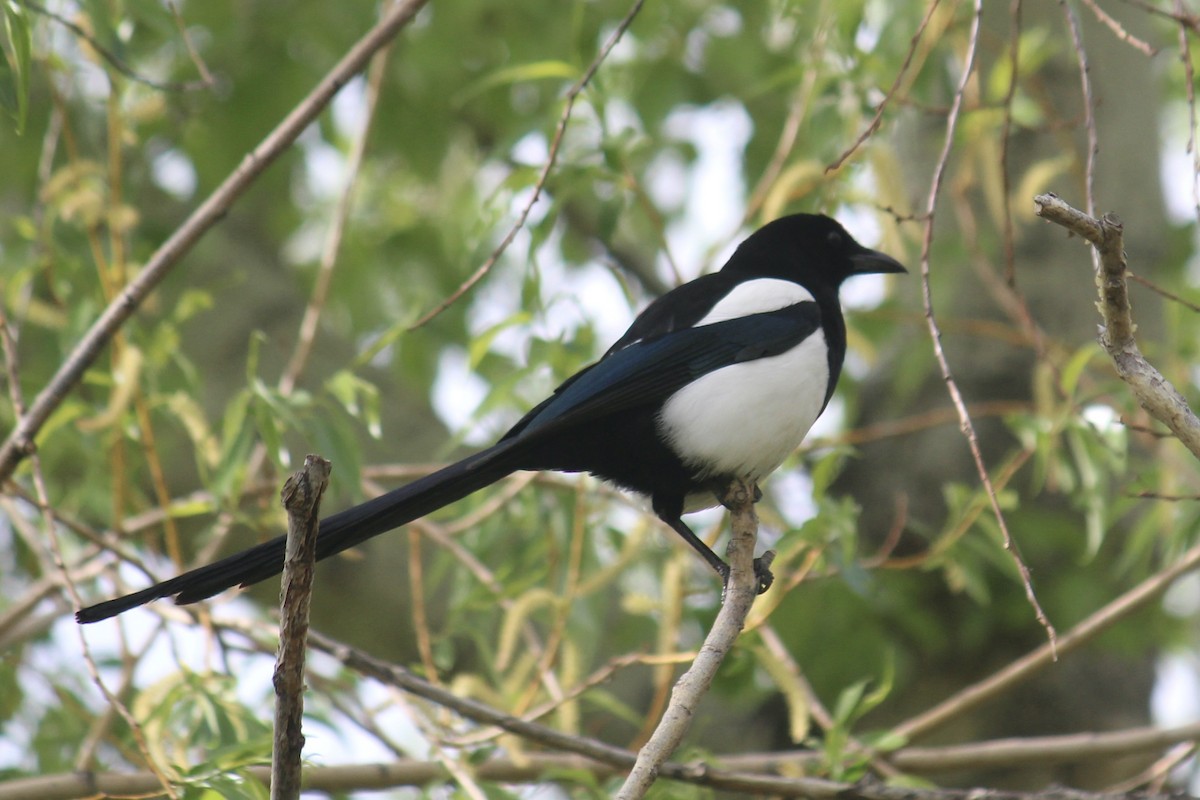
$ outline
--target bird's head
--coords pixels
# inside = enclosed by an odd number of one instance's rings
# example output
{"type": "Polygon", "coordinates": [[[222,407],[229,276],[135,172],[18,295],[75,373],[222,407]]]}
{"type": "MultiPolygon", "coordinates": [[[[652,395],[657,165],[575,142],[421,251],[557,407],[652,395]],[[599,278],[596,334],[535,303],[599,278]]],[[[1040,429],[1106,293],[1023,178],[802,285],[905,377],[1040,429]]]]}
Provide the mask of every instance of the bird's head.
{"type": "Polygon", "coordinates": [[[778,278],[794,281],[812,290],[830,288],[836,291],[845,279],[854,275],[878,273],[903,273],[908,271],[897,260],[883,253],[862,246],[835,220],[824,215],[796,214],[773,220],[743,241],[724,268],[752,276],[778,278]]]}

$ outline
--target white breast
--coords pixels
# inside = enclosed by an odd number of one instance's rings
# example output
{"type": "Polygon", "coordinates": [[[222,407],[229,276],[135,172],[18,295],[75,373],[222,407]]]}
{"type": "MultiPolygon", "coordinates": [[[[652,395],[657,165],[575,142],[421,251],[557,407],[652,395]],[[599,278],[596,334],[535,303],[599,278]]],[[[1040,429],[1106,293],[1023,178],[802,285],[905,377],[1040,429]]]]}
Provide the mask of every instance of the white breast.
{"type": "MultiPolygon", "coordinates": [[[[797,346],[780,355],[733,365],[708,373],[675,393],[664,405],[659,418],[659,431],[673,449],[686,463],[705,467],[701,475],[734,475],[758,481],[775,470],[801,442],[823,407],[829,374],[826,344],[820,329],[797,346]]],[[[716,305],[699,325],[778,309],[814,298],[802,287],[786,280],[760,279],[740,284],[716,305]]]]}

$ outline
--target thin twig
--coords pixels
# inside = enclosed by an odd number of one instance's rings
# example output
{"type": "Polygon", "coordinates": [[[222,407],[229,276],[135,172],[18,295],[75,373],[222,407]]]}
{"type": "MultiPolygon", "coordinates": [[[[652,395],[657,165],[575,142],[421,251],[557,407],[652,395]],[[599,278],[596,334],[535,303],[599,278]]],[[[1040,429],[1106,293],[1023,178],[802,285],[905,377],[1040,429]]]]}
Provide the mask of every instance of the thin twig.
{"type": "Polygon", "coordinates": [[[530,197],[519,213],[516,221],[482,265],[446,298],[411,325],[408,330],[415,330],[425,325],[452,305],[487,275],[510,245],[524,225],[533,207],[539,199],[556,161],[576,100],[594,76],[596,72],[631,24],[644,4],[644,0],[635,0],[627,14],[617,26],[584,73],[566,94],[563,109],[545,162],[535,183],[530,197]]]}
{"type": "MultiPolygon", "coordinates": [[[[520,715],[521,719],[528,721],[538,720],[561,708],[564,704],[577,700],[588,691],[602,684],[610,682],[615,674],[622,669],[635,665],[643,665],[655,667],[687,664],[695,658],[696,652],[680,652],[661,655],[649,655],[634,653],[614,657],[594,672],[566,691],[561,698],[547,701],[526,711],[520,715]]],[[[471,731],[445,743],[457,747],[471,747],[493,740],[504,731],[493,728],[483,728],[471,731]]]]}
{"type": "MultiPolygon", "coordinates": [[[[914,57],[921,39],[927,26],[939,4],[939,0],[934,0],[929,5],[925,15],[911,39],[909,48],[892,84],[884,98],[878,105],[873,119],[854,142],[833,162],[826,166],[826,174],[837,171],[880,127],[885,110],[897,93],[914,57]]],[[[970,74],[969,68],[965,74],[970,74]]]]}
{"type": "Polygon", "coordinates": [[[1167,290],[1150,280],[1134,273],[1131,271],[1127,271],[1127,277],[1161,296],[1166,299],[1179,304],[1194,312],[1200,313],[1200,304],[1194,303],[1183,298],[1167,290]]]}
{"type": "MultiPolygon", "coordinates": [[[[801,669],[772,625],[768,621],[757,629],[764,645],[783,674],[782,676],[772,675],[776,684],[787,684],[792,687],[784,695],[799,695],[803,697],[804,706],[813,720],[827,733],[837,725],[832,715],[822,703],[801,669]]],[[[875,772],[888,779],[895,779],[901,777],[901,771],[883,756],[854,736],[849,736],[847,742],[848,752],[863,756],[875,772]]],[[[793,741],[800,741],[807,737],[799,736],[793,730],[791,737],[793,741]]]]}
{"type": "Polygon", "coordinates": [[[806,48],[808,68],[804,70],[802,85],[796,90],[771,157],[750,194],[738,229],[748,224],[763,206],[776,182],[782,173],[793,150],[803,122],[807,114],[816,85],[820,76],[828,34],[828,30],[824,25],[814,31],[806,48]]]}
{"type": "MultiPolygon", "coordinates": [[[[23,5],[36,13],[44,16],[63,26],[82,40],[111,66],[114,70],[132,80],[158,90],[172,92],[187,92],[210,88],[214,83],[206,70],[201,70],[202,80],[178,82],[172,81],[159,81],[139,74],[114,53],[97,40],[91,33],[69,19],[41,5],[33,0],[22,0],[23,5]]],[[[185,38],[189,52],[193,52],[190,42],[185,38]]]]}
{"type": "Polygon", "coordinates": [[[1197,750],[1197,743],[1193,741],[1180,743],[1136,776],[1108,787],[1108,791],[1121,792],[1132,792],[1143,787],[1149,786],[1155,791],[1159,791],[1172,774],[1180,765],[1194,756],[1197,750]]]}
{"type": "Polygon", "coordinates": [[[1064,655],[1078,648],[1126,617],[1160,597],[1177,579],[1200,566],[1200,545],[1195,545],[1175,563],[1165,568],[1090,615],[1058,639],[1056,649],[1053,643],[1048,642],[982,680],[957,692],[952,696],[894,728],[893,732],[909,741],[925,734],[968,710],[998,696],[1053,662],[1057,654],[1064,655]]]}
{"type": "MultiPolygon", "coordinates": [[[[173,799],[178,797],[179,793],[152,757],[142,728],[119,694],[110,690],[101,676],[82,627],[78,627],[77,632],[83,662],[91,680],[103,694],[109,709],[113,709],[128,725],[139,753],[153,772],[159,785],[157,789],[173,799]]],[[[43,515],[46,536],[53,559],[53,568],[61,578],[61,583],[77,609],[83,605],[71,571],[63,558],[55,512],[51,506],[39,458],[33,458],[33,479],[40,509],[43,515]]]]}
{"type": "Polygon", "coordinates": [[[1105,11],[1093,0],[1082,0],[1083,4],[1089,8],[1100,22],[1106,26],[1119,40],[1133,47],[1149,57],[1156,56],[1159,50],[1142,39],[1132,34],[1117,20],[1105,11]]]}
{"type": "Polygon", "coordinates": [[[1183,495],[1175,494],[1166,494],[1148,490],[1134,493],[1129,493],[1125,496],[1143,499],[1150,499],[1168,502],[1191,502],[1200,501],[1200,494],[1183,495]]]}
{"type": "Polygon", "coordinates": [[[1087,154],[1085,172],[1085,190],[1086,210],[1089,215],[1094,215],[1095,201],[1095,185],[1096,160],[1099,150],[1098,134],[1095,113],[1095,101],[1090,72],[1090,67],[1084,46],[1081,26],[1072,6],[1067,0],[1058,0],[1067,23],[1079,67],[1080,87],[1083,98],[1085,127],[1087,142],[1087,154]]]}
{"type": "Polygon", "coordinates": [[[190,58],[201,77],[202,82],[207,86],[215,86],[215,79],[196,48],[177,3],[172,0],[166,0],[166,6],[171,13],[177,29],[190,58]]]}
{"type": "MultiPolygon", "coordinates": [[[[799,452],[819,451],[833,446],[846,445],[856,446],[884,439],[909,435],[955,422],[959,419],[957,411],[953,406],[943,406],[914,414],[858,427],[833,435],[805,441],[799,452]]],[[[1006,416],[1033,412],[1034,408],[1030,402],[1013,400],[996,400],[968,404],[967,409],[972,418],[1006,416]]]]}
{"type": "MultiPolygon", "coordinates": [[[[1013,198],[1009,160],[1014,120],[1014,104],[1021,79],[1020,60],[1023,23],[1022,16],[1023,0],[1010,0],[1009,52],[1010,72],[1009,83],[1002,103],[1003,119],[1000,140],[1000,170],[1003,224],[1003,280],[996,279],[990,266],[991,256],[981,251],[983,237],[967,237],[965,241],[971,242],[971,249],[976,254],[980,277],[991,290],[998,304],[1032,343],[1039,363],[1048,364],[1057,379],[1062,377],[1056,361],[1048,356],[1047,337],[1034,318],[1026,295],[1017,280],[1015,246],[1016,236],[1013,215],[1013,198]]],[[[971,204],[965,203],[959,205],[964,210],[971,210],[971,204]]],[[[1062,383],[1059,379],[1053,384],[1057,387],[1062,383]]]]}
{"type": "Polygon", "coordinates": [[[1008,58],[1010,65],[1009,85],[1002,103],[1003,117],[1000,139],[1000,171],[1002,196],[1004,260],[1005,282],[1015,290],[1017,286],[1015,263],[1015,235],[1012,215],[1011,180],[1009,160],[1013,115],[1013,106],[1020,80],[1020,42],[1022,27],[1022,0],[1010,0],[1010,22],[1008,58]]]}
{"type": "Polygon", "coordinates": [[[941,747],[905,747],[888,756],[890,761],[904,771],[926,774],[940,772],[1009,769],[1037,764],[1081,763],[1162,750],[1175,744],[1200,738],[1200,722],[1173,728],[1145,727],[1118,731],[1002,739],[941,747]]]}
{"type": "Polygon", "coordinates": [[[435,684],[440,684],[439,673],[433,652],[432,637],[429,628],[429,623],[425,600],[424,566],[421,547],[422,533],[418,526],[412,525],[407,528],[408,550],[408,579],[410,599],[412,605],[411,616],[415,637],[415,643],[425,675],[435,684]]]}
{"type": "Polygon", "coordinates": [[[1172,12],[1161,8],[1146,0],[1123,0],[1126,4],[1131,5],[1153,16],[1158,16],[1176,22],[1186,30],[1200,32],[1200,16],[1189,12],[1182,2],[1176,2],[1176,11],[1172,12]]]}
{"type": "Polygon", "coordinates": [[[344,84],[365,66],[370,57],[410,22],[427,0],[400,0],[388,14],[354,45],[344,57],[260,144],[248,154],[234,171],[149,258],[141,271],[105,309],[36,398],[0,447],[0,482],[9,479],[18,463],[34,451],[34,438],[51,414],[63,401],[104,348],[150,293],[208,230],[221,220],[236,200],[254,183],[258,176],[280,156],[324,109],[344,84]]]}
{"type": "Polygon", "coordinates": [[[975,0],[967,54],[960,79],[946,122],[946,132],[941,152],[935,166],[926,206],[926,222],[920,261],[922,298],[934,353],[949,395],[959,417],[960,427],[967,442],[980,480],[984,488],[1002,535],[1005,549],[1009,552],[1019,571],[1027,599],[1047,634],[1052,650],[1055,642],[1055,630],[1040,605],[1033,588],[1030,572],[1016,549],[984,460],[975,428],[950,366],[941,342],[941,333],[933,308],[930,261],[936,206],[949,157],[954,141],[957,124],[968,85],[971,80],[977,53],[982,14],[982,0],[975,0]]]}
{"type": "Polygon", "coordinates": [[[1184,82],[1188,108],[1189,130],[1187,150],[1192,156],[1192,177],[1191,184],[1195,217],[1200,223],[1200,150],[1196,142],[1197,119],[1194,66],[1191,54],[1191,43],[1189,39],[1189,30],[1195,32],[1197,28],[1197,17],[1188,14],[1182,0],[1176,0],[1175,4],[1179,25],[1178,39],[1180,52],[1180,58],[1184,66],[1185,78],[1184,82]]]}

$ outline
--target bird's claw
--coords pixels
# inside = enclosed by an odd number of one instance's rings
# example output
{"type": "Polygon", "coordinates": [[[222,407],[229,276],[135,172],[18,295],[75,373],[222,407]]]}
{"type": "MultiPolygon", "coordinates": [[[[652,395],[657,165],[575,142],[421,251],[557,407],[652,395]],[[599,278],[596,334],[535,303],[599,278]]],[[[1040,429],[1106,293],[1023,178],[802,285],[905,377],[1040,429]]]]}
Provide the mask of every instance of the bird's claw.
{"type": "Polygon", "coordinates": [[[775,552],[769,550],[759,557],[754,559],[753,564],[758,586],[757,591],[760,595],[764,593],[772,586],[774,579],[773,573],[770,569],[770,565],[775,556],[775,552]]]}
{"type": "MultiPolygon", "coordinates": [[[[773,585],[774,579],[770,566],[776,555],[773,550],[768,550],[761,556],[754,559],[753,564],[757,587],[756,594],[760,595],[764,593],[773,585]]],[[[727,589],[731,571],[729,565],[722,562],[718,570],[723,582],[722,600],[727,589]]]]}

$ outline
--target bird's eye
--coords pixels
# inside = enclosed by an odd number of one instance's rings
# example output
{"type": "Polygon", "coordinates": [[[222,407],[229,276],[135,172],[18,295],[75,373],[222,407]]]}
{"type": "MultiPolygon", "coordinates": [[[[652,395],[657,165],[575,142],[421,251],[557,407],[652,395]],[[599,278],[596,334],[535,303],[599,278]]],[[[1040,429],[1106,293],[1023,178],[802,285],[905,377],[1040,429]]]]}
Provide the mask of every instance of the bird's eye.
{"type": "Polygon", "coordinates": [[[843,245],[844,241],[842,234],[837,231],[830,231],[827,235],[827,242],[832,248],[837,249],[843,245]]]}

